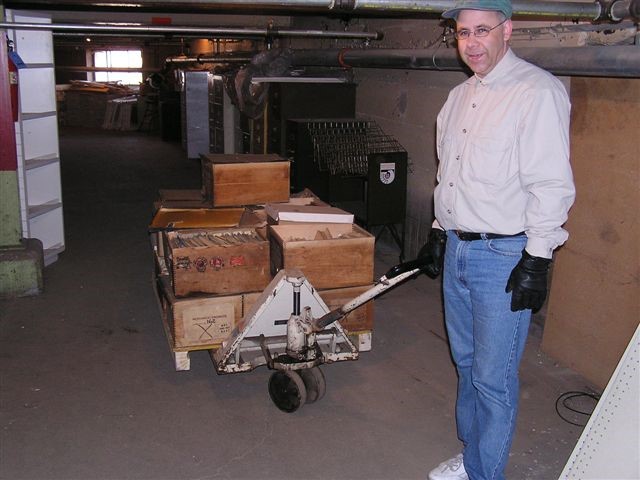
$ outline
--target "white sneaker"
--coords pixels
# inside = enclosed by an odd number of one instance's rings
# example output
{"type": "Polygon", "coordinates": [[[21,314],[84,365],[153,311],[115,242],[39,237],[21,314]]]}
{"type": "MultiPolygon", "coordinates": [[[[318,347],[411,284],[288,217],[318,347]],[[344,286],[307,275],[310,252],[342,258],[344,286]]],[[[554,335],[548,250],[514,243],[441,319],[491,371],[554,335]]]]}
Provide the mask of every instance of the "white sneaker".
{"type": "Polygon", "coordinates": [[[470,480],[465,470],[463,460],[463,454],[459,454],[454,457],[440,464],[428,474],[428,480],[470,480]]]}

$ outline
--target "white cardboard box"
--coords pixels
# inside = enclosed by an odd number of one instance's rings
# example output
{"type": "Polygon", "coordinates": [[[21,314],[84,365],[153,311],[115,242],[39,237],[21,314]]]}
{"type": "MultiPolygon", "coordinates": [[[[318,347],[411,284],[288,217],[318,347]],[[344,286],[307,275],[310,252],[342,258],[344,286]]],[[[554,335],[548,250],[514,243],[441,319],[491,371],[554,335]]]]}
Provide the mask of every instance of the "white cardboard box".
{"type": "Polygon", "coordinates": [[[288,203],[270,203],[265,205],[265,210],[268,216],[269,223],[274,224],[292,223],[296,222],[301,223],[343,223],[352,224],[354,221],[354,215],[341,209],[331,206],[309,205],[296,205],[288,203]]]}

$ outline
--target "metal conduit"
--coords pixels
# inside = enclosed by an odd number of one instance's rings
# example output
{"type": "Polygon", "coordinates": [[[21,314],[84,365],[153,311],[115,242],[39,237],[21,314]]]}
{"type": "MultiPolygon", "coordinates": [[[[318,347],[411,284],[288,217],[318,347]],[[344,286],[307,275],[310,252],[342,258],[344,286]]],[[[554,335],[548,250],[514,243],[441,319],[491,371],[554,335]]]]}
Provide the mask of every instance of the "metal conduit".
{"type": "MultiPolygon", "coordinates": [[[[8,8],[57,9],[84,7],[99,10],[131,11],[135,9],[156,10],[188,11],[192,13],[196,11],[223,11],[238,14],[266,11],[288,15],[299,13],[372,14],[378,16],[382,14],[410,15],[438,14],[454,6],[455,0],[274,0],[188,0],[184,1],[130,0],[98,1],[92,0],[4,0],[8,8]]],[[[609,18],[614,13],[616,19],[638,18],[638,0],[614,0],[607,5],[618,4],[613,12],[611,8],[601,6],[607,0],[583,2],[536,0],[513,0],[514,16],[537,17],[560,17],[591,20],[609,18]]]]}
{"type": "Polygon", "coordinates": [[[180,64],[201,63],[241,63],[245,64],[251,62],[251,57],[240,57],[218,56],[203,56],[191,57],[169,57],[165,59],[165,64],[175,64],[182,65],[180,64]]]}
{"type": "Polygon", "coordinates": [[[174,34],[185,34],[199,36],[214,36],[219,38],[276,37],[336,38],[348,39],[377,40],[382,39],[382,34],[378,32],[357,32],[313,30],[298,30],[275,28],[243,28],[221,27],[175,26],[100,24],[67,24],[0,22],[0,28],[27,30],[46,30],[55,32],[61,35],[66,32],[71,35],[79,32],[96,34],[105,33],[109,34],[115,32],[157,34],[167,35],[174,34]]]}
{"type": "MultiPolygon", "coordinates": [[[[514,16],[535,16],[564,17],[596,20],[601,14],[601,5],[597,2],[578,2],[527,0],[514,0],[512,4],[514,16]]],[[[452,7],[455,2],[450,0],[415,1],[409,0],[395,0],[391,1],[379,0],[353,0],[354,6],[352,11],[361,12],[418,13],[431,13],[438,14],[452,7]]],[[[337,0],[336,3],[348,3],[350,2],[337,0]]]]}
{"type": "Polygon", "coordinates": [[[627,18],[631,18],[636,20],[640,19],[640,1],[636,0],[617,0],[608,5],[607,17],[613,21],[620,21],[627,18]]]}
{"type": "MultiPolygon", "coordinates": [[[[632,46],[563,47],[557,48],[531,47],[514,48],[514,52],[524,59],[557,75],[640,78],[640,48],[632,46]]],[[[298,50],[292,52],[292,66],[309,66],[408,69],[442,70],[461,71],[467,69],[459,58],[456,49],[444,48],[436,50],[394,49],[347,50],[298,50]]]]}
{"type": "Polygon", "coordinates": [[[152,72],[159,72],[162,70],[159,68],[138,68],[116,67],[100,67],[78,66],[56,66],[56,70],[75,72],[113,72],[136,73],[141,72],[145,73],[152,72]]]}
{"type": "MultiPolygon", "coordinates": [[[[342,50],[291,50],[291,67],[313,67],[368,68],[419,70],[464,71],[466,67],[459,58],[456,50],[450,47],[436,50],[400,49],[342,50]]],[[[515,53],[526,60],[557,75],[574,76],[587,76],[633,78],[640,78],[640,48],[631,45],[626,46],[560,47],[561,48],[524,47],[514,48],[515,53]]],[[[178,57],[165,59],[167,64],[210,63],[249,63],[251,59],[246,57],[202,56],[194,57],[178,57]]]]}

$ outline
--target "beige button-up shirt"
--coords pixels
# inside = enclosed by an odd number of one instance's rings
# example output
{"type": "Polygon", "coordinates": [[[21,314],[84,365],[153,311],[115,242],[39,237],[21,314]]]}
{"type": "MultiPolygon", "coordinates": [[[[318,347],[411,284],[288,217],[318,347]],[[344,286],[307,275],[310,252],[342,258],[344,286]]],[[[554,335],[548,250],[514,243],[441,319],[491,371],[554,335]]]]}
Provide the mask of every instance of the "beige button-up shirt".
{"type": "Polygon", "coordinates": [[[553,250],[567,240],[569,234],[562,228],[575,197],[575,190],[569,159],[569,131],[570,103],[564,86],[551,74],[519,58],[510,49],[491,72],[483,78],[473,76],[452,90],[437,119],[438,184],[435,190],[435,226],[443,229],[485,233],[512,234],[524,231],[528,237],[526,249],[533,256],[551,258],[553,250]]]}

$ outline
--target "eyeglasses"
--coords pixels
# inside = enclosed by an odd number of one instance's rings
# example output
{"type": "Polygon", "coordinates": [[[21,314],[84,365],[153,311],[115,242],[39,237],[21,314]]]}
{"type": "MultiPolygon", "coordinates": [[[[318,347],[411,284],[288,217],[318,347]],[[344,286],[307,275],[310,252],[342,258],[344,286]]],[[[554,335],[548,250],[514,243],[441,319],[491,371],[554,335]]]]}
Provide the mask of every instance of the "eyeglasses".
{"type": "Polygon", "coordinates": [[[454,37],[458,40],[465,40],[469,39],[472,34],[476,37],[480,38],[488,36],[490,32],[506,22],[508,20],[506,19],[501,22],[492,28],[481,26],[472,31],[468,29],[462,29],[458,31],[454,32],[454,37]]]}

